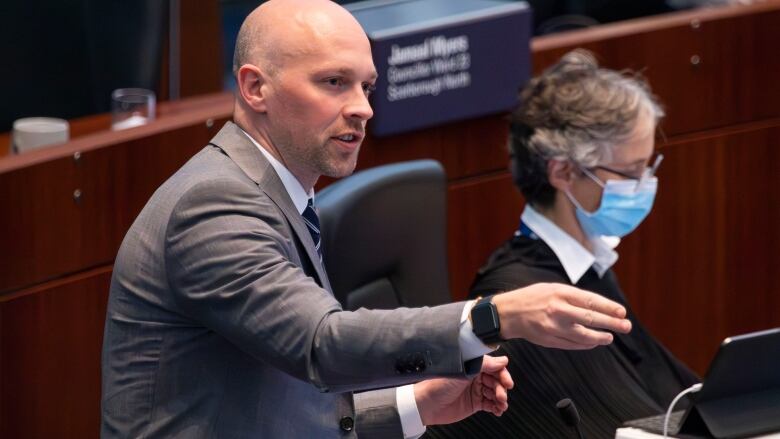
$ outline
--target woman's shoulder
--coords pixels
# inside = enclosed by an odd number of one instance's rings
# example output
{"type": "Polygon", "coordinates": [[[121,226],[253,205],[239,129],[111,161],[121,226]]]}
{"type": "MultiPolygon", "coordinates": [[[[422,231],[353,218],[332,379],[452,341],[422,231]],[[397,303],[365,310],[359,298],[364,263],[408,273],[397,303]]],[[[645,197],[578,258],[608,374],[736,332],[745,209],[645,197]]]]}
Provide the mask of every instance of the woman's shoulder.
{"type": "Polygon", "coordinates": [[[555,256],[543,242],[539,242],[523,237],[514,237],[506,242],[493,253],[486,263],[478,272],[470,290],[470,297],[483,296],[524,287],[535,283],[544,282],[570,283],[566,277],[562,267],[555,256]]]}

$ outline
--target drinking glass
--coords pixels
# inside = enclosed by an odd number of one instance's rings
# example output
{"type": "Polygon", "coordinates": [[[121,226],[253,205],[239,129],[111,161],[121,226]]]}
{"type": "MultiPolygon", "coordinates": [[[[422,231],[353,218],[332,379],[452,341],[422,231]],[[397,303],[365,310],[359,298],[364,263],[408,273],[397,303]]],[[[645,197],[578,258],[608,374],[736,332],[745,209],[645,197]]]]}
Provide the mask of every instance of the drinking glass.
{"type": "Polygon", "coordinates": [[[136,88],[121,88],[113,91],[111,96],[112,106],[112,130],[120,130],[130,128],[142,125],[151,121],[155,118],[156,98],[154,92],[148,89],[136,88]]]}

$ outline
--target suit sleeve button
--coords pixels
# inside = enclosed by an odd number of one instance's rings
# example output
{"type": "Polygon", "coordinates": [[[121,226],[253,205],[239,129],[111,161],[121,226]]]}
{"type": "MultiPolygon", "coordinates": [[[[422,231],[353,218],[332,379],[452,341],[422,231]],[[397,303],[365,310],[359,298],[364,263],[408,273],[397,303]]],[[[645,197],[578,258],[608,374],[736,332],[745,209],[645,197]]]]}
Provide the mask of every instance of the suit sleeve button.
{"type": "Polygon", "coordinates": [[[346,431],[352,431],[354,427],[354,422],[353,418],[348,416],[345,416],[340,419],[339,424],[341,430],[346,431]]]}

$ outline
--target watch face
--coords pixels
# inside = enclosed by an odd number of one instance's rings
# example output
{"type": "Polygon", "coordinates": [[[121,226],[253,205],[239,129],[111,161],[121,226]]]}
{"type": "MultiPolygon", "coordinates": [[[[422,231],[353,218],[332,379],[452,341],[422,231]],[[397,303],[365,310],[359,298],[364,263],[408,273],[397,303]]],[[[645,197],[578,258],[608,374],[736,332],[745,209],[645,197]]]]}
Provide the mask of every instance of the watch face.
{"type": "Polygon", "coordinates": [[[495,307],[491,302],[477,304],[472,310],[471,316],[473,329],[475,334],[480,337],[490,335],[494,335],[498,334],[500,327],[495,307]]]}

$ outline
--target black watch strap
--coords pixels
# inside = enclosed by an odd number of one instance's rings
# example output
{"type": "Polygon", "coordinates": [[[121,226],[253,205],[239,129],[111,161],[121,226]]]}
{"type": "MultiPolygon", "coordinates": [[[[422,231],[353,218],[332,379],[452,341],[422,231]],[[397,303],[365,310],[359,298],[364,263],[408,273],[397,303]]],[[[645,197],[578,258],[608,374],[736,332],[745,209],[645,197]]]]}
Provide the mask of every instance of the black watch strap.
{"type": "Polygon", "coordinates": [[[496,306],[492,302],[492,296],[488,296],[483,298],[478,298],[471,310],[470,315],[472,325],[472,329],[474,333],[481,341],[487,345],[492,346],[504,341],[500,334],[501,326],[498,312],[496,306]]]}

